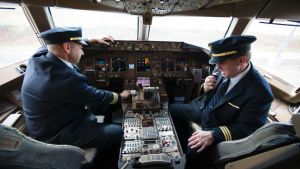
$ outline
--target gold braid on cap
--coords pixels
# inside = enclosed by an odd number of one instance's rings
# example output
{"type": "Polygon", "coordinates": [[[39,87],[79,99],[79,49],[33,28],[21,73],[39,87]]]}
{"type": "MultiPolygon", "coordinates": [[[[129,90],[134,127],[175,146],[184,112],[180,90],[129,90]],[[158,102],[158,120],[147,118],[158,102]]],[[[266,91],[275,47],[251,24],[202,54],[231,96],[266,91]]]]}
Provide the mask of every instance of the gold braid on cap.
{"type": "Polygon", "coordinates": [[[212,57],[218,57],[225,56],[233,54],[237,54],[237,51],[235,50],[233,51],[226,52],[215,54],[211,54],[212,57]]]}
{"type": "Polygon", "coordinates": [[[82,40],[82,37],[71,37],[70,39],[71,41],[82,40]]]}

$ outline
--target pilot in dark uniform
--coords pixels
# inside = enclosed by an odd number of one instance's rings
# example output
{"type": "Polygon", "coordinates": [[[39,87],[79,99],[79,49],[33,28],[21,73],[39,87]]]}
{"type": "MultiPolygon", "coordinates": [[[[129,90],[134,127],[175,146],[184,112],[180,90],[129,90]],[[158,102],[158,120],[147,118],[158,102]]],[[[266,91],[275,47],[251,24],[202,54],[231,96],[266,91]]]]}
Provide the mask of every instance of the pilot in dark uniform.
{"type": "MultiPolygon", "coordinates": [[[[88,43],[95,42],[106,44],[114,41],[111,37],[106,37],[84,41],[82,38],[82,30],[78,27],[67,27],[63,28],[54,28],[41,33],[40,36],[48,46],[41,48],[30,58],[21,91],[23,102],[24,111],[28,134],[35,139],[49,143],[74,145],[83,148],[87,148],[96,147],[104,152],[107,159],[113,158],[117,159],[117,153],[123,134],[122,128],[118,125],[107,123],[98,123],[93,112],[96,107],[103,107],[112,104],[120,103],[121,99],[128,97],[131,93],[126,90],[119,94],[109,91],[98,89],[87,84],[87,78],[81,74],[76,66],[83,54],[82,47],[88,43]]],[[[114,168],[118,167],[115,164],[114,168]]]]}
{"type": "Polygon", "coordinates": [[[186,155],[187,159],[186,168],[206,168],[209,164],[209,151],[212,145],[223,141],[236,140],[247,136],[266,123],[268,111],[271,105],[273,98],[271,90],[268,83],[259,73],[250,61],[250,49],[251,43],[255,41],[257,37],[251,36],[233,36],[215,41],[210,43],[211,55],[210,64],[216,64],[215,73],[206,78],[201,90],[201,94],[199,97],[187,104],[174,104],[170,105],[169,109],[181,142],[182,146],[187,146],[187,150],[186,155]],[[202,130],[191,133],[186,132],[191,131],[189,125],[191,121],[201,126],[202,130]]]}

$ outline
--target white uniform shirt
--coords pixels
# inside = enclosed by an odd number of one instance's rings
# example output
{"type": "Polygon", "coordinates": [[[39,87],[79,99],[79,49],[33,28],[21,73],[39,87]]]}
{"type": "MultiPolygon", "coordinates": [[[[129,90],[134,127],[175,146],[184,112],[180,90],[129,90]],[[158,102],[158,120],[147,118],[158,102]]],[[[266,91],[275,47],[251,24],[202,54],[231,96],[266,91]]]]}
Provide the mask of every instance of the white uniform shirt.
{"type": "Polygon", "coordinates": [[[234,77],[230,78],[230,83],[228,88],[226,94],[241,80],[249,71],[251,66],[251,64],[249,64],[247,68],[242,72],[234,77]]]}

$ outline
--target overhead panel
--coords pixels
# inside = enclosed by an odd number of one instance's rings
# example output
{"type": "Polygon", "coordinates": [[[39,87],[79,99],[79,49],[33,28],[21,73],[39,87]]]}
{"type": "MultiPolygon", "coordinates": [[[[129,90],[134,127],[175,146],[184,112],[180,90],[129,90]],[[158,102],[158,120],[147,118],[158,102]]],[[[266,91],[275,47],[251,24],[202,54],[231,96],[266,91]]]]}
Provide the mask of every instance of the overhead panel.
{"type": "MultiPolygon", "coordinates": [[[[246,1],[244,0],[212,0],[208,3],[207,3],[205,7],[207,8],[219,5],[221,5],[233,3],[239,3],[237,2],[246,1]]],[[[247,2],[252,1],[254,0],[247,0],[247,2]]]]}
{"type": "MultiPolygon", "coordinates": [[[[128,13],[133,14],[141,15],[147,13],[149,13],[153,15],[165,15],[170,13],[173,12],[183,11],[196,10],[199,8],[199,4],[198,0],[186,0],[182,1],[174,0],[122,0],[124,1],[118,0],[92,0],[93,1],[91,2],[98,3],[112,7],[118,8],[122,10],[126,10],[128,13]]],[[[209,0],[205,0],[204,3],[209,0]]]]}
{"type": "Polygon", "coordinates": [[[166,15],[172,13],[182,12],[187,11],[192,11],[208,7],[225,4],[238,2],[241,1],[245,1],[243,0],[89,0],[90,2],[104,5],[120,9],[120,10],[124,10],[131,14],[142,15],[146,13],[148,13],[152,15],[166,15]]]}

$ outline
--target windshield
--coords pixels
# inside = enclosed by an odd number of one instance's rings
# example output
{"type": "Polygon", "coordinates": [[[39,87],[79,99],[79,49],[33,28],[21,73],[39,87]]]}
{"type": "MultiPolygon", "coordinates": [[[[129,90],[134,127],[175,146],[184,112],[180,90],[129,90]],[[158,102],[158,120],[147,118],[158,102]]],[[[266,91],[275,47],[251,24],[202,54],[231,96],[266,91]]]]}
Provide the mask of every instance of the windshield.
{"type": "MultiPolygon", "coordinates": [[[[202,17],[165,16],[161,17],[153,16],[152,23],[150,30],[149,40],[160,41],[181,41],[206,48],[208,43],[212,41],[223,37],[229,24],[231,17],[224,18],[202,17]]],[[[108,35],[112,35],[115,39],[122,40],[137,40],[137,36],[138,16],[128,14],[93,11],[77,10],[73,9],[57,8],[50,8],[56,26],[82,26],[84,36],[91,37],[108,35]]]]}
{"type": "MultiPolygon", "coordinates": [[[[258,40],[252,45],[252,60],[255,65],[274,75],[296,87],[300,87],[300,33],[299,28],[291,26],[285,26],[259,23],[262,20],[254,19],[248,26],[243,34],[252,35],[256,36],[258,40]]],[[[168,16],[154,16],[150,27],[149,40],[158,41],[179,41],[206,48],[208,43],[223,37],[231,21],[231,17],[214,17],[168,16]]],[[[115,13],[51,7],[51,13],[56,26],[81,26],[83,29],[83,37],[102,37],[107,35],[111,35],[117,40],[137,40],[138,22],[138,16],[124,13],[115,13]]],[[[1,8],[0,13],[1,20],[0,25],[0,30],[2,34],[0,44],[1,53],[0,55],[1,59],[0,66],[11,64],[21,60],[28,59],[31,55],[40,45],[25,16],[20,6],[10,4],[10,9],[1,8]]],[[[5,6],[1,2],[0,5],[5,6]]]]}
{"type": "Polygon", "coordinates": [[[206,48],[208,48],[208,43],[213,41],[217,39],[223,38],[231,19],[230,17],[225,18],[221,17],[220,18],[214,17],[197,17],[175,16],[165,16],[163,17],[154,17],[152,22],[149,40],[170,41],[182,41],[188,43],[206,48]]]}
{"type": "Polygon", "coordinates": [[[50,9],[54,20],[55,26],[81,26],[83,33],[83,37],[100,37],[110,35],[119,40],[137,40],[137,16],[127,14],[93,11],[80,10],[60,8],[55,8],[55,7],[50,9]]]}

